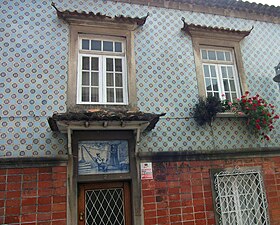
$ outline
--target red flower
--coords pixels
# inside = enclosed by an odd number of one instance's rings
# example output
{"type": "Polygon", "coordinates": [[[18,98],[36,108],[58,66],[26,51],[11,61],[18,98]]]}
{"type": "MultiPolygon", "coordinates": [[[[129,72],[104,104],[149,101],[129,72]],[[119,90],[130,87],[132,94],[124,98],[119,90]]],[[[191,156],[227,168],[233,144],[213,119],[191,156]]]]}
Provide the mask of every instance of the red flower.
{"type": "Polygon", "coordinates": [[[249,91],[247,91],[246,90],[245,95],[248,95],[249,93],[249,91]]]}
{"type": "Polygon", "coordinates": [[[259,124],[257,122],[256,126],[257,130],[260,130],[261,128],[259,124]]]}
{"type": "Polygon", "coordinates": [[[276,119],[279,119],[279,115],[276,115],[272,118],[276,119]]]}

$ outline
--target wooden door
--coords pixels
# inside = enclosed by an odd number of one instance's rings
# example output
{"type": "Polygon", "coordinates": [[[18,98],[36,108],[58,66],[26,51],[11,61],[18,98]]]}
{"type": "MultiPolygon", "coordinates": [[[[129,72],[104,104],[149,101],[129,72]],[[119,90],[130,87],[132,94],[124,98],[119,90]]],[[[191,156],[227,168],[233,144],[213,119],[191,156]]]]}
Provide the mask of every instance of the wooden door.
{"type": "Polygon", "coordinates": [[[131,225],[131,211],[130,190],[130,186],[128,182],[110,182],[106,183],[99,183],[81,184],[79,185],[78,210],[78,217],[79,225],[131,225]]]}

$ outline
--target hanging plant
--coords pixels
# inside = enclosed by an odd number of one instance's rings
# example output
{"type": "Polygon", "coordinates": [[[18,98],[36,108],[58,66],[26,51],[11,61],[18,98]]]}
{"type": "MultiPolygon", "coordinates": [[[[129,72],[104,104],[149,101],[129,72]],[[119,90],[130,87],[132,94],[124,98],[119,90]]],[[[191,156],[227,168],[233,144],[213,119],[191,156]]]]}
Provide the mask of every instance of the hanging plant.
{"type": "Polygon", "coordinates": [[[200,97],[198,102],[193,109],[193,116],[198,125],[202,126],[206,124],[208,124],[210,127],[215,119],[217,114],[225,111],[225,108],[219,98],[213,96],[209,96],[205,99],[200,97]]]}
{"type": "Polygon", "coordinates": [[[261,139],[271,140],[269,136],[268,137],[268,132],[272,131],[274,128],[273,124],[275,123],[276,119],[279,119],[279,115],[275,115],[275,109],[274,105],[268,103],[257,94],[256,96],[249,97],[249,93],[247,90],[244,95],[240,99],[236,99],[233,103],[228,102],[231,108],[231,111],[239,115],[246,115],[247,119],[246,123],[250,130],[255,134],[261,136],[261,139]]]}

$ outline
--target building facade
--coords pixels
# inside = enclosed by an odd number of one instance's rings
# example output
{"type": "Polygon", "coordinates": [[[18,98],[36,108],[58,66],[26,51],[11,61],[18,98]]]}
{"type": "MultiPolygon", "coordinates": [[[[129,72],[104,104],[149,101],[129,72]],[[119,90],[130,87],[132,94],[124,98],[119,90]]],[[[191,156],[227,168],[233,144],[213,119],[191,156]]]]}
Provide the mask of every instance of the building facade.
{"type": "Polygon", "coordinates": [[[136,225],[169,224],[179,225],[226,224],[280,224],[280,126],[278,120],[270,134],[270,140],[261,140],[250,132],[246,125],[246,118],[229,113],[220,113],[211,126],[198,126],[194,119],[193,110],[200,97],[215,96],[233,101],[248,92],[253,95],[259,95],[275,106],[275,114],[280,114],[279,87],[273,80],[275,73],[274,68],[280,61],[280,8],[252,3],[226,0],[212,1],[118,1],[88,0],[78,1],[66,0],[48,1],[23,0],[13,1],[4,0],[1,4],[0,47],[1,78],[0,109],[0,224],[132,224],[136,225]]]}

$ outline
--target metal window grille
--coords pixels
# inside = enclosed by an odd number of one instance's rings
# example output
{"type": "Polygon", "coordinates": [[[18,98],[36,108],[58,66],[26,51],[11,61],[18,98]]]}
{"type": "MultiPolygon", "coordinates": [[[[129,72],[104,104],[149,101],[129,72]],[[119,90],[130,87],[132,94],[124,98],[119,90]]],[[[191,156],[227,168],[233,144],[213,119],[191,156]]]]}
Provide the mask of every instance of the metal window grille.
{"type": "Polygon", "coordinates": [[[235,169],[232,171],[224,171],[214,174],[214,180],[215,188],[217,196],[215,200],[217,213],[220,215],[219,220],[219,224],[224,225],[268,225],[269,221],[267,211],[267,203],[263,187],[263,183],[261,175],[259,171],[254,170],[240,171],[239,169],[235,169]]]}
{"type": "Polygon", "coordinates": [[[86,215],[85,214],[86,221],[86,225],[125,225],[124,204],[123,198],[124,194],[122,188],[113,188],[115,189],[110,189],[90,190],[86,191],[85,201],[86,215]]]}

